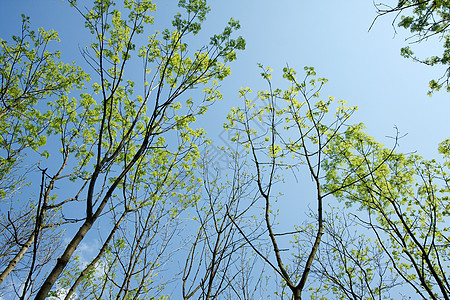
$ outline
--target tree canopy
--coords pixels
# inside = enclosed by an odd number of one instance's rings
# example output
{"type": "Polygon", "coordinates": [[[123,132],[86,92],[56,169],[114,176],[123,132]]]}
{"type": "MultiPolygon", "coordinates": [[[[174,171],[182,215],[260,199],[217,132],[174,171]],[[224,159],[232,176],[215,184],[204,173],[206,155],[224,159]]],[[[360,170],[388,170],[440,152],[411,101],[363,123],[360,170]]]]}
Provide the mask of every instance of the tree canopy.
{"type": "MultiPolygon", "coordinates": [[[[110,0],[80,1],[71,0],[67,2],[82,19],[90,39],[80,46],[81,62],[65,63],[56,30],[33,29],[30,18],[23,15],[19,34],[0,40],[0,145],[0,297],[24,299],[344,299],[449,299],[449,196],[450,138],[439,143],[440,158],[426,159],[415,153],[402,153],[399,144],[403,137],[397,130],[386,147],[367,133],[364,124],[353,120],[358,107],[326,93],[328,79],[317,75],[315,67],[305,67],[301,72],[287,64],[278,71],[259,63],[261,81],[267,88],[241,87],[231,110],[222,114],[224,144],[218,147],[197,120],[203,118],[216,101],[224,99],[219,83],[231,75],[230,65],[246,47],[245,39],[237,34],[241,24],[231,17],[220,32],[205,38],[204,28],[210,8],[205,0],[180,0],[168,28],[159,22],[157,5],[149,0],[115,2],[110,0]]],[[[429,65],[444,65],[445,75],[430,82],[430,93],[448,87],[449,40],[448,24],[450,3],[443,1],[401,1],[395,5],[375,4],[379,17],[393,13],[396,24],[411,31],[413,42],[424,43],[430,38],[441,37],[444,53],[424,59],[417,58],[409,46],[401,50],[402,55],[429,65]]]]}

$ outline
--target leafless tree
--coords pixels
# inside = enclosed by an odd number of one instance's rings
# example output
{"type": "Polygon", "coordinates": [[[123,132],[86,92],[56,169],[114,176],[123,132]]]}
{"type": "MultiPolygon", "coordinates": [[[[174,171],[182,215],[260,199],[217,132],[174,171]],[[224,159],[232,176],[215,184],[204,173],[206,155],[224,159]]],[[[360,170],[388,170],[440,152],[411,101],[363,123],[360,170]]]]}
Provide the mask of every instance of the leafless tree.
{"type": "Polygon", "coordinates": [[[202,166],[203,178],[202,198],[197,203],[193,227],[198,229],[195,235],[187,242],[190,246],[183,272],[182,281],[182,291],[184,299],[253,299],[255,294],[260,291],[264,276],[262,268],[256,274],[259,260],[248,246],[248,242],[240,234],[240,230],[255,232],[261,232],[261,223],[254,218],[248,217],[249,212],[254,211],[254,206],[257,200],[257,195],[252,187],[253,175],[249,174],[246,162],[240,160],[240,156],[236,152],[226,151],[228,165],[221,165],[221,170],[211,167],[213,158],[209,153],[205,154],[202,166]]]}

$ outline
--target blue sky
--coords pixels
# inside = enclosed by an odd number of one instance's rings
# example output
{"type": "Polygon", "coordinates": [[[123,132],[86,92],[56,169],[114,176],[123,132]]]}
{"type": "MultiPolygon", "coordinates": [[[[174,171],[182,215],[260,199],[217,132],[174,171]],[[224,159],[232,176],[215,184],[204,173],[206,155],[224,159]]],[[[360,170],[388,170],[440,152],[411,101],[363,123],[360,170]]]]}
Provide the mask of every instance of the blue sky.
{"type": "MultiPolygon", "coordinates": [[[[400,29],[396,36],[391,25],[392,17],[388,16],[378,20],[369,33],[368,29],[376,15],[372,0],[344,0],[306,1],[282,0],[278,1],[234,0],[211,0],[211,12],[204,26],[206,30],[197,37],[206,41],[210,35],[221,30],[231,16],[239,20],[241,25],[240,34],[246,39],[248,49],[238,54],[238,61],[231,63],[232,75],[220,84],[224,99],[212,107],[205,118],[199,120],[199,126],[204,127],[215,144],[221,144],[220,137],[227,112],[231,107],[242,105],[236,93],[242,87],[250,86],[254,92],[266,89],[266,83],[259,75],[258,62],[274,68],[273,86],[286,86],[280,72],[286,64],[297,70],[300,78],[304,66],[315,66],[318,76],[330,79],[322,93],[324,98],[331,96],[347,100],[350,105],[357,105],[360,109],[351,120],[366,123],[368,133],[390,147],[390,140],[385,137],[395,135],[394,125],[398,128],[401,134],[408,134],[400,142],[399,152],[415,152],[428,158],[437,156],[437,144],[448,136],[450,103],[447,92],[438,92],[431,98],[426,95],[429,80],[441,76],[442,70],[425,66],[400,57],[400,49],[405,43],[406,33],[400,29]]],[[[83,62],[77,47],[86,45],[87,32],[84,28],[82,19],[64,0],[0,0],[1,8],[0,17],[0,37],[6,39],[20,31],[20,13],[31,17],[31,26],[60,31],[62,59],[67,62],[74,61],[83,62]]],[[[167,24],[173,14],[173,7],[176,1],[156,1],[160,8],[156,22],[167,24]]],[[[424,45],[419,45],[420,53],[433,55],[441,49],[431,42],[424,45]]]]}

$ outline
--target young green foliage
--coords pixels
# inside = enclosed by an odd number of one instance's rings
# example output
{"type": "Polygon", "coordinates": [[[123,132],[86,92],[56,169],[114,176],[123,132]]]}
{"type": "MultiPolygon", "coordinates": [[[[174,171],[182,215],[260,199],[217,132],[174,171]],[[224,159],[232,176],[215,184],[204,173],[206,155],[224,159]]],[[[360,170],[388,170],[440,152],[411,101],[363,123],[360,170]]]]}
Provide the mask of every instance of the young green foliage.
{"type": "MultiPolygon", "coordinates": [[[[379,247],[383,250],[385,263],[393,266],[388,270],[421,297],[432,299],[448,299],[450,288],[448,284],[448,230],[449,188],[448,165],[439,163],[435,160],[426,160],[415,154],[402,154],[386,148],[361,131],[362,125],[349,127],[344,134],[330,143],[330,154],[324,165],[327,175],[327,182],[323,189],[333,193],[348,206],[356,206],[366,215],[358,217],[363,226],[371,230],[375,236],[379,247]]],[[[441,152],[446,155],[445,141],[440,148],[441,152]]]]}
{"type": "Polygon", "coordinates": [[[38,152],[46,158],[50,154],[41,148],[46,145],[47,139],[46,130],[52,125],[54,109],[45,107],[46,99],[55,98],[68,93],[74,89],[81,89],[89,76],[73,64],[65,64],[59,61],[60,54],[57,50],[53,52],[48,48],[53,48],[59,40],[57,32],[51,30],[47,32],[41,28],[36,32],[30,29],[29,18],[22,16],[22,26],[20,35],[12,37],[10,41],[0,39],[0,77],[2,84],[0,92],[0,159],[0,199],[3,199],[19,187],[23,179],[23,169],[21,170],[21,162],[29,150],[38,152]]]}
{"type": "Polygon", "coordinates": [[[445,68],[445,72],[440,78],[429,81],[429,95],[443,88],[450,92],[450,86],[449,82],[450,74],[450,35],[449,31],[450,19],[450,3],[445,0],[399,0],[396,6],[391,6],[384,3],[376,4],[378,12],[377,18],[380,16],[391,13],[395,14],[394,24],[400,15],[400,20],[397,25],[410,31],[412,35],[408,38],[411,44],[425,42],[429,39],[436,38],[443,49],[441,54],[437,54],[424,59],[416,56],[410,46],[406,46],[401,49],[401,55],[405,57],[425,64],[430,66],[441,65],[445,68]]]}
{"type": "Polygon", "coordinates": [[[24,20],[21,37],[14,37],[14,46],[2,40],[1,69],[2,80],[0,122],[2,150],[0,168],[2,197],[16,186],[18,181],[12,177],[20,157],[37,152],[43,154],[39,161],[30,161],[34,166],[39,162],[42,178],[40,192],[36,193],[37,184],[30,186],[30,198],[21,201],[32,205],[34,228],[28,234],[31,242],[22,248],[18,242],[15,247],[26,252],[31,245],[32,257],[26,259],[30,266],[21,271],[19,278],[27,278],[21,297],[35,296],[38,300],[57,293],[60,287],[70,290],[68,297],[77,293],[77,286],[92,281],[91,295],[99,296],[109,286],[109,297],[151,297],[152,291],[164,287],[164,282],[153,282],[167,256],[163,254],[177,231],[179,212],[197,203],[198,197],[194,192],[199,184],[195,172],[200,154],[197,146],[202,143],[205,131],[191,127],[197,116],[205,113],[208,107],[221,97],[217,83],[231,73],[226,64],[236,58],[235,51],[244,49],[245,43],[241,37],[231,37],[240,24],[232,19],[221,33],[213,36],[208,45],[200,45],[196,50],[185,42],[199,32],[209,10],[205,0],[181,1],[171,29],[157,30],[149,34],[156,8],[152,1],[124,1],[120,4],[107,0],[95,0],[88,9],[75,1],[68,1],[85,20],[85,26],[91,34],[91,44],[83,48],[82,53],[88,65],[89,76],[77,67],[58,62],[59,52],[47,52],[46,45],[57,38],[56,32],[40,30],[38,35],[29,30],[28,19],[24,20]],[[95,238],[89,233],[94,224],[112,226],[110,233],[100,232],[100,237],[103,241],[91,263],[77,274],[69,271],[61,278],[66,267],[74,264],[73,255],[87,234],[89,239],[95,238]],[[35,273],[34,259],[41,249],[35,241],[47,227],[58,233],[69,232],[74,236],[44,263],[54,268],[49,272],[35,273]],[[105,270],[117,272],[115,277],[103,276],[93,279],[94,270],[103,264],[105,270]],[[139,61],[143,63],[142,82],[137,82],[135,65],[139,61]],[[146,33],[147,39],[137,38],[146,33]],[[93,81],[86,86],[89,77],[93,81]],[[103,290],[95,290],[102,285],[103,290]]]}

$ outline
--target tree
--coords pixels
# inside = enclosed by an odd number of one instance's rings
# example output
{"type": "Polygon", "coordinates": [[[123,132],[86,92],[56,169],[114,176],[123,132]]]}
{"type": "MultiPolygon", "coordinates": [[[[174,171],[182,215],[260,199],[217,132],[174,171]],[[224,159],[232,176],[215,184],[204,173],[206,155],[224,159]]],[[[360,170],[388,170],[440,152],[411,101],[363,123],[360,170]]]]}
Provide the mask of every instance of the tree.
{"type": "MultiPolygon", "coordinates": [[[[209,9],[203,0],[179,1],[180,12],[174,16],[172,29],[148,33],[156,6],[149,1],[124,1],[120,5],[108,0],[96,0],[89,9],[74,1],[68,1],[83,18],[93,42],[82,50],[87,69],[61,63],[58,52],[50,49],[57,36],[55,32],[40,30],[37,35],[29,29],[28,19],[24,19],[21,36],[2,42],[0,134],[0,199],[12,208],[0,214],[0,263],[2,270],[0,277],[4,295],[20,298],[165,299],[177,288],[184,299],[242,298],[269,297],[300,299],[307,297],[318,298],[383,299],[399,293],[406,297],[415,294],[427,299],[448,299],[450,288],[447,277],[449,242],[447,235],[450,141],[446,140],[440,146],[443,162],[425,160],[418,155],[396,153],[397,135],[392,148],[386,148],[365,133],[363,124],[352,124],[348,122],[356,107],[347,107],[345,101],[320,97],[326,78],[317,78],[314,68],[306,67],[304,79],[299,80],[294,70],[288,67],[282,70],[288,86],[284,89],[273,88],[271,69],[259,66],[269,89],[252,97],[249,87],[239,91],[245,105],[232,109],[224,126],[231,134],[231,145],[222,152],[229,158],[224,171],[211,168],[212,154],[201,155],[201,147],[208,143],[204,131],[192,125],[221,95],[217,83],[231,73],[227,65],[245,45],[243,39],[231,37],[240,24],[232,19],[221,34],[214,35],[206,45],[200,42],[199,34],[209,9]],[[288,209],[309,196],[314,210],[300,208],[293,222],[278,218],[279,203],[287,203],[288,209]],[[142,81],[136,80],[136,63],[143,61],[142,81]],[[83,241],[88,241],[92,251],[89,256],[82,253],[83,241]],[[284,186],[298,187],[294,194],[283,195],[284,186]],[[300,220],[305,213],[309,218],[300,225],[300,220]],[[200,45],[196,52],[188,42],[200,45]],[[13,292],[6,289],[7,283],[14,287],[13,292]]],[[[414,6],[416,16],[437,20],[433,14],[444,10],[445,2],[403,2],[399,3],[397,13],[414,6]]],[[[405,17],[401,26],[426,28],[424,20],[413,26],[405,17]]],[[[431,34],[437,27],[431,27],[420,34],[431,34]]],[[[442,55],[435,63],[447,64],[442,55]]]]}
{"type": "Polygon", "coordinates": [[[407,297],[417,295],[424,299],[448,299],[450,288],[447,277],[449,252],[448,226],[449,204],[449,140],[444,141],[439,148],[443,156],[443,163],[433,160],[426,160],[415,154],[403,154],[395,151],[398,139],[398,133],[393,138],[394,144],[393,148],[386,148],[364,132],[364,124],[351,124],[347,122],[355,108],[346,108],[341,100],[334,116],[330,115],[333,99],[320,100],[319,92],[326,80],[314,78],[316,72],[311,68],[306,68],[306,78],[298,83],[293,69],[284,68],[284,76],[292,86],[286,90],[272,89],[270,69],[263,69],[262,75],[268,82],[269,90],[258,93],[257,100],[251,100],[250,89],[243,89],[240,93],[245,101],[245,108],[233,108],[225,128],[233,131],[233,141],[244,147],[237,151],[253,164],[254,180],[259,192],[260,202],[265,203],[263,216],[272,256],[268,257],[263,254],[256,240],[250,240],[251,234],[240,231],[254,250],[279,277],[284,285],[277,293],[281,298],[287,294],[285,289],[290,290],[293,299],[301,299],[309,289],[311,298],[390,299],[397,294],[407,297]],[[283,195],[276,195],[277,188],[285,184],[286,169],[305,181],[305,172],[314,183],[317,205],[306,225],[297,225],[291,230],[276,232],[278,225],[275,220],[276,201],[285,201],[283,195]],[[336,197],[344,207],[326,209],[324,197],[336,197]],[[292,243],[291,248],[285,244],[286,239],[292,243]]]}
{"type": "MultiPolygon", "coordinates": [[[[2,243],[0,284],[4,282],[8,275],[18,276],[18,281],[24,284],[17,288],[17,292],[25,296],[31,288],[34,277],[50,259],[49,255],[56,250],[58,233],[52,232],[51,214],[46,214],[42,197],[30,203],[20,201],[19,205],[15,205],[17,192],[27,185],[26,177],[32,168],[38,168],[37,164],[24,163],[24,157],[34,151],[45,157],[48,153],[39,149],[47,143],[45,133],[49,128],[53,110],[42,111],[38,108],[39,102],[82,88],[87,76],[79,67],[59,62],[60,53],[47,51],[51,44],[58,40],[57,32],[40,30],[36,33],[30,29],[29,18],[22,16],[22,28],[19,36],[12,36],[13,45],[1,39],[1,52],[0,73],[2,85],[0,93],[0,140],[2,152],[0,158],[0,194],[3,204],[10,203],[11,211],[2,211],[1,222],[2,243]],[[17,266],[24,257],[28,263],[23,266],[17,266]]],[[[43,189],[45,171],[41,170],[42,176],[39,176],[41,189],[43,189]]]]}
{"type": "MultiPolygon", "coordinates": [[[[221,166],[221,170],[211,167],[211,161],[215,159],[209,151],[206,151],[202,165],[203,180],[202,199],[197,203],[194,226],[199,229],[186,243],[189,249],[182,274],[182,289],[183,299],[216,299],[220,298],[235,299],[254,299],[259,292],[263,296],[265,291],[263,287],[265,274],[265,267],[261,266],[259,257],[251,249],[248,245],[248,241],[239,232],[243,230],[249,230],[253,232],[260,232],[261,222],[253,215],[254,207],[258,198],[253,185],[254,177],[250,172],[246,161],[241,161],[241,157],[236,153],[223,152],[227,155],[228,167],[221,166]]],[[[257,240],[258,234],[251,239],[257,240]]]]}
{"type": "MultiPolygon", "coordinates": [[[[449,201],[448,176],[449,140],[444,141],[439,147],[444,159],[444,163],[439,163],[435,160],[426,160],[415,154],[393,153],[362,132],[360,127],[354,127],[349,130],[342,140],[336,140],[330,144],[333,154],[325,165],[328,172],[326,190],[334,190],[336,186],[344,184],[345,188],[335,195],[348,205],[356,205],[361,212],[357,218],[358,223],[372,232],[375,242],[366,241],[367,247],[372,247],[383,253],[382,264],[389,267],[385,270],[392,278],[398,277],[404,286],[409,286],[412,292],[425,299],[448,299],[450,290],[447,277],[449,252],[448,225],[449,201]],[[358,180],[354,185],[346,184],[358,180]],[[363,178],[363,174],[372,174],[363,178]],[[386,161],[378,168],[381,161],[386,161]]],[[[353,256],[353,248],[348,254],[342,253],[348,259],[353,256]]]]}
{"type": "MultiPolygon", "coordinates": [[[[196,116],[204,113],[210,104],[221,97],[216,80],[223,80],[230,72],[225,64],[236,59],[235,50],[242,50],[245,44],[242,38],[232,39],[232,32],[240,27],[232,18],[223,32],[212,37],[208,45],[201,46],[196,53],[184,41],[198,33],[209,9],[205,1],[179,1],[180,12],[175,15],[171,29],[149,35],[146,43],[140,37],[153,21],[152,14],[157,7],[149,1],[125,1],[116,8],[113,1],[94,1],[92,8],[84,9],[74,1],[68,1],[85,19],[86,27],[92,35],[92,43],[81,52],[91,69],[89,77],[78,68],[53,61],[60,54],[45,51],[47,43],[56,38],[56,33],[41,30],[37,38],[28,29],[28,20],[24,21],[22,37],[13,38],[13,47],[2,41],[2,107],[1,116],[2,144],[13,145],[2,149],[2,181],[6,183],[1,197],[6,200],[6,190],[17,186],[13,167],[20,155],[42,154],[39,162],[41,190],[24,203],[35,210],[31,243],[17,243],[15,254],[33,245],[33,257],[42,251],[37,244],[37,235],[46,227],[57,233],[67,230],[74,233],[71,241],[49,259],[53,269],[46,275],[36,273],[31,265],[26,272],[34,275],[30,289],[24,288],[21,299],[35,294],[38,300],[57,293],[54,286],[59,279],[59,286],[76,287],[80,282],[86,282],[101,263],[107,270],[117,270],[117,277],[100,277],[102,289],[120,286],[108,291],[110,297],[138,297],[153,287],[141,284],[131,287],[132,283],[147,282],[167,247],[164,241],[169,241],[174,232],[172,228],[179,211],[195,203],[196,199],[190,192],[197,183],[194,173],[198,156],[198,142],[205,132],[190,127],[196,116]],[[73,273],[61,277],[63,272],[74,263],[74,253],[95,224],[109,224],[111,229],[99,250],[98,254],[79,276],[73,273]],[[142,83],[137,83],[128,74],[133,59],[143,60],[142,83]],[[203,87],[203,97],[200,101],[191,99],[195,87],[203,87]],[[161,244],[150,242],[155,235],[159,236],[166,230],[166,238],[161,244]],[[154,258],[146,255],[156,247],[161,250],[154,258]],[[83,88],[90,76],[92,81],[87,88],[83,88]],[[185,98],[183,105],[178,102],[181,96],[185,98]],[[75,87],[81,92],[71,92],[75,87]],[[28,44],[27,37],[34,43],[28,44]]],[[[8,219],[14,228],[22,224],[15,222],[31,212],[25,211],[23,216],[8,219]]]]}
{"type": "MultiPolygon", "coordinates": [[[[370,233],[362,227],[358,218],[364,216],[358,216],[350,213],[348,208],[337,208],[330,205],[327,210],[324,227],[324,236],[321,246],[318,251],[316,262],[311,271],[315,284],[310,287],[312,299],[397,299],[391,296],[402,287],[403,283],[399,274],[391,271],[392,265],[386,257],[381,246],[370,237],[370,233]]],[[[299,252],[310,245],[309,233],[309,226],[304,227],[305,236],[297,244],[299,252]]]]}
{"type": "Polygon", "coordinates": [[[394,14],[395,16],[392,24],[394,28],[398,18],[400,17],[400,22],[396,25],[409,30],[412,35],[408,38],[411,44],[425,42],[429,39],[436,38],[443,48],[442,54],[437,54],[425,59],[416,56],[410,46],[403,47],[400,55],[431,66],[438,65],[443,65],[445,68],[445,72],[440,78],[431,80],[429,84],[430,89],[428,93],[430,95],[434,92],[439,90],[443,87],[450,92],[449,77],[450,79],[450,36],[449,32],[450,20],[450,5],[448,1],[438,0],[399,0],[395,6],[390,4],[382,3],[375,4],[378,15],[375,19],[374,22],[381,16],[389,14],[394,14]]]}
{"type": "MultiPolygon", "coordinates": [[[[328,157],[335,154],[332,146],[342,139],[341,135],[345,135],[348,127],[347,121],[356,109],[355,107],[346,107],[343,100],[339,101],[333,117],[330,112],[335,98],[330,97],[326,100],[320,99],[320,92],[327,79],[317,78],[314,68],[305,67],[306,75],[302,81],[298,81],[294,70],[288,67],[284,68],[283,75],[290,84],[288,90],[273,89],[271,81],[271,69],[260,66],[262,70],[261,76],[267,81],[269,90],[259,92],[255,101],[250,98],[251,89],[247,88],[240,91],[240,96],[244,98],[245,106],[241,108],[234,108],[230,114],[225,128],[233,132],[232,140],[243,147],[235,153],[246,153],[248,161],[252,161],[254,179],[263,207],[263,218],[268,237],[268,243],[274,258],[267,257],[258,248],[258,244],[250,239],[252,235],[240,229],[240,232],[258,255],[267,263],[292,293],[292,299],[301,299],[307,289],[309,276],[322,243],[322,239],[325,232],[324,199],[329,197],[371,175],[373,171],[384,164],[383,160],[365,173],[361,173],[360,177],[349,179],[323,189],[331,172],[327,167],[328,157]],[[306,230],[295,224],[293,229],[278,233],[275,218],[276,202],[286,201],[282,195],[276,192],[285,182],[284,172],[291,172],[295,178],[305,181],[305,177],[312,180],[315,193],[316,211],[313,222],[306,230]],[[308,245],[296,253],[292,252],[288,255],[289,250],[285,239],[297,245],[307,231],[308,245]]],[[[278,296],[285,297],[285,292],[277,291],[278,296]]],[[[297,195],[306,193],[302,190],[297,195]]],[[[239,224],[233,224],[239,228],[239,224]]]]}

